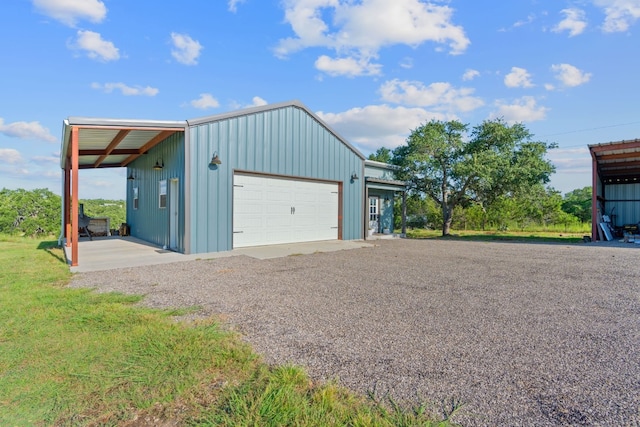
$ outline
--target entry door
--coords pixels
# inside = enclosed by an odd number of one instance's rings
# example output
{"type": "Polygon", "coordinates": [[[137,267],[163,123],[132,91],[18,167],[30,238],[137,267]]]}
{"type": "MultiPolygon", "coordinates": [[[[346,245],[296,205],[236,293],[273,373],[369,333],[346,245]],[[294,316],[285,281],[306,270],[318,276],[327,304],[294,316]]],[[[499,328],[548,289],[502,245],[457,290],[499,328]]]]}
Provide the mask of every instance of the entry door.
{"type": "Polygon", "coordinates": [[[171,179],[170,182],[170,187],[169,200],[170,204],[169,233],[169,245],[170,249],[174,250],[178,250],[178,234],[179,212],[179,192],[178,179],[171,179]]]}
{"type": "Polygon", "coordinates": [[[373,229],[377,234],[379,231],[379,198],[376,196],[369,196],[369,229],[373,229]]]}
{"type": "Polygon", "coordinates": [[[331,183],[271,177],[245,174],[235,174],[234,179],[233,212],[233,248],[287,243],[338,239],[339,187],[337,183],[331,183]]]}

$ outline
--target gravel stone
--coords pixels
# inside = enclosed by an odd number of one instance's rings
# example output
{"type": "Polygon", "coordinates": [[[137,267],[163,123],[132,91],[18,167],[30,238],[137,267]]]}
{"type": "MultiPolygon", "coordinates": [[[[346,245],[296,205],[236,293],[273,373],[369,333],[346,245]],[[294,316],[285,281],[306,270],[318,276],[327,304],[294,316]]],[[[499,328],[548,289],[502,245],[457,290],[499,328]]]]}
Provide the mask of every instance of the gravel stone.
{"type": "Polygon", "coordinates": [[[222,315],[271,364],[301,364],[315,380],[334,380],[360,393],[374,392],[407,405],[448,402],[456,398],[464,404],[453,420],[467,426],[640,425],[640,253],[637,248],[615,248],[592,245],[534,244],[399,239],[377,241],[375,247],[264,260],[238,256],[73,275],[71,286],[145,295],[144,304],[153,307],[202,306],[202,315],[222,315]]]}

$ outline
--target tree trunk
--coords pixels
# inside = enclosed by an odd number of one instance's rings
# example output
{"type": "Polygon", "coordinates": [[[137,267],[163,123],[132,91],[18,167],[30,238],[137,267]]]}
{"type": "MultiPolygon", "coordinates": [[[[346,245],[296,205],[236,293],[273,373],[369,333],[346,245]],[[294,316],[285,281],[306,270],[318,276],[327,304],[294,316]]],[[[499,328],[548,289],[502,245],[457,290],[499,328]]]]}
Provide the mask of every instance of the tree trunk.
{"type": "Polygon", "coordinates": [[[452,222],[452,209],[446,205],[443,204],[443,221],[442,236],[446,236],[450,235],[450,230],[452,222]]]}

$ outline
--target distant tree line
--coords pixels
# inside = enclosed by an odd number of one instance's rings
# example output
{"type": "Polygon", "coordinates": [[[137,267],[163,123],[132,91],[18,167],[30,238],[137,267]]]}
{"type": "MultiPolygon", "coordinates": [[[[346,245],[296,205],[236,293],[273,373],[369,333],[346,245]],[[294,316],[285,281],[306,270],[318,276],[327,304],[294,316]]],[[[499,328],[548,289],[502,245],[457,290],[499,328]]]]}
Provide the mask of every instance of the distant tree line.
{"type": "MultiPolygon", "coordinates": [[[[46,189],[25,190],[21,189],[14,190],[2,189],[0,193],[0,233],[34,236],[59,235],[61,222],[61,197],[46,189]]],[[[94,217],[109,217],[113,228],[116,228],[126,220],[126,211],[125,202],[120,200],[88,199],[79,201],[84,204],[84,211],[86,215],[94,217]]]]}

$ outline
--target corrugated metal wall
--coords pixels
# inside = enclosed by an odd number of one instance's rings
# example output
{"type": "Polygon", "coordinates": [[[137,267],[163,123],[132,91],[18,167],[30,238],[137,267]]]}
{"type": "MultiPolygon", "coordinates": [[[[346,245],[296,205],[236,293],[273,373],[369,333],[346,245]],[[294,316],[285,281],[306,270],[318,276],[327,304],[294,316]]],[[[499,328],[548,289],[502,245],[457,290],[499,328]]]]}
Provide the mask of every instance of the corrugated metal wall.
{"type": "Polygon", "coordinates": [[[177,244],[179,252],[185,252],[184,225],[184,202],[185,198],[184,183],[184,134],[180,132],[173,135],[153,148],[145,155],[141,156],[129,165],[127,172],[127,176],[132,173],[135,179],[127,181],[127,221],[131,229],[131,235],[160,246],[169,245],[169,214],[170,208],[171,188],[170,180],[178,179],[178,189],[179,212],[177,244]],[[159,183],[162,179],[167,181],[167,208],[159,208],[159,183]],[[139,206],[137,210],[133,209],[133,187],[138,187],[139,206]],[[164,167],[160,170],[154,170],[153,167],[157,161],[164,162],[164,167]]]}
{"type": "Polygon", "coordinates": [[[619,185],[605,185],[605,197],[606,201],[604,213],[608,215],[615,215],[615,225],[620,226],[627,224],[636,224],[640,223],[640,184],[623,184],[619,185]]]}
{"type": "Polygon", "coordinates": [[[223,251],[232,249],[232,234],[233,172],[238,170],[343,182],[343,227],[342,234],[344,241],[363,238],[363,160],[305,111],[295,106],[279,108],[192,126],[189,133],[191,190],[191,253],[223,251]],[[214,169],[208,165],[215,151],[223,163],[214,169]],[[351,173],[356,173],[360,179],[350,182],[351,173]]]}
{"type": "Polygon", "coordinates": [[[372,165],[365,165],[365,176],[381,179],[391,180],[395,180],[395,176],[393,171],[387,168],[379,167],[372,165]]]}

